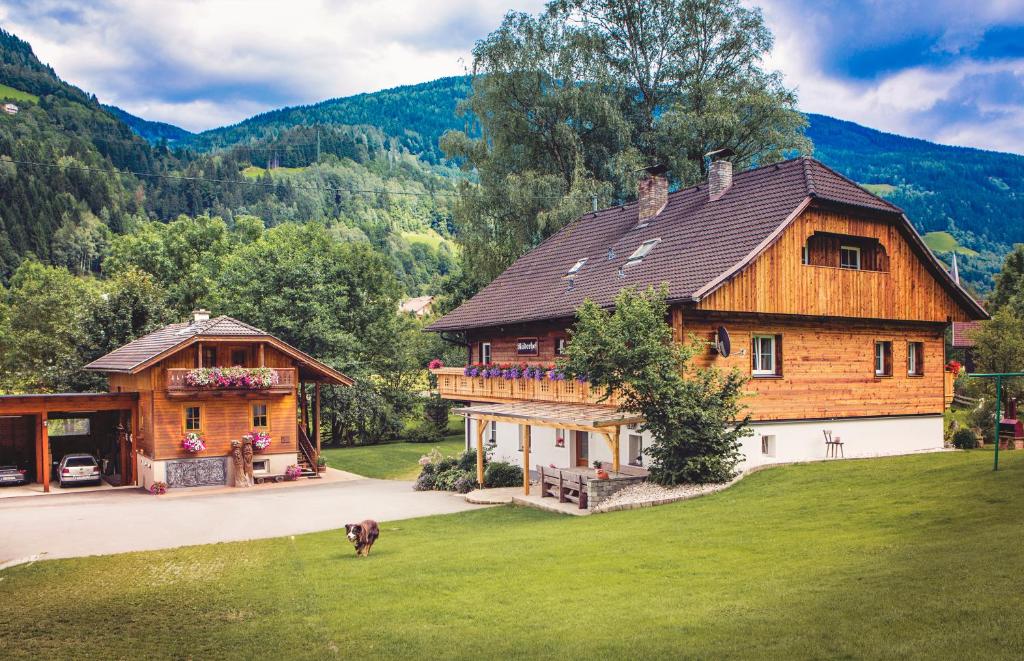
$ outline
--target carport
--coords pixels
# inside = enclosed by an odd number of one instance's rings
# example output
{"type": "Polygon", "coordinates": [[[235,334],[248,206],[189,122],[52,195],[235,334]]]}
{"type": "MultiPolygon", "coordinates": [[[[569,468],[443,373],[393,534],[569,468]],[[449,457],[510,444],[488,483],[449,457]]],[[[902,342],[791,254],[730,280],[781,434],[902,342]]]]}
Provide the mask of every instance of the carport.
{"type": "Polygon", "coordinates": [[[137,435],[138,416],[137,411],[138,393],[63,393],[57,394],[0,395],[0,451],[11,457],[29,459],[34,466],[35,481],[43,485],[44,492],[50,490],[52,455],[50,432],[50,420],[63,419],[62,427],[68,427],[68,420],[89,420],[88,433],[83,436],[94,447],[100,446],[99,437],[102,433],[109,437],[104,442],[113,445],[115,463],[119,468],[121,485],[134,484],[137,478],[132,444],[137,435]]]}

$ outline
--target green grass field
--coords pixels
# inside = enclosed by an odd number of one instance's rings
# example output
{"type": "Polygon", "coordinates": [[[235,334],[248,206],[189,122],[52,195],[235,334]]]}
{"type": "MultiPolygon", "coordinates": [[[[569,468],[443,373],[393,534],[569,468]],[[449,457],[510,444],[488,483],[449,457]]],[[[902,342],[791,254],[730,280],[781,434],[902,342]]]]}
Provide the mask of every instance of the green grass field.
{"type": "Polygon", "coordinates": [[[896,187],[890,184],[860,184],[861,187],[876,195],[884,197],[891,194],[896,191],[896,187]]]}
{"type": "Polygon", "coordinates": [[[322,451],[330,467],[373,478],[411,480],[416,478],[420,472],[419,459],[436,447],[445,455],[457,455],[463,451],[464,438],[461,431],[456,435],[449,435],[443,442],[435,444],[398,442],[375,445],[338,448],[327,448],[322,451]]]}
{"type": "MultiPolygon", "coordinates": [[[[264,168],[249,165],[241,171],[244,178],[251,179],[257,179],[263,176],[268,171],[264,168]]],[[[280,167],[270,170],[273,176],[278,176],[286,174],[294,174],[303,172],[308,168],[302,167],[280,167]]]]}
{"type": "Polygon", "coordinates": [[[22,91],[12,87],[0,83],[0,100],[4,101],[25,102],[38,103],[39,97],[30,93],[22,91]]]}
{"type": "Polygon", "coordinates": [[[971,256],[975,256],[979,254],[971,249],[960,245],[956,239],[948,232],[937,231],[930,232],[922,236],[923,241],[932,251],[943,252],[949,252],[954,251],[960,254],[971,256]]]}
{"type": "Polygon", "coordinates": [[[154,552],[35,563],[0,571],[0,646],[6,658],[324,658],[329,657],[406,658],[1018,658],[1024,646],[1020,592],[1024,573],[1024,451],[1006,452],[1002,471],[993,474],[988,452],[949,453],[792,466],[756,473],[723,493],[667,506],[579,518],[508,507],[382,524],[382,536],[369,559],[357,559],[336,532],[154,552]]]}

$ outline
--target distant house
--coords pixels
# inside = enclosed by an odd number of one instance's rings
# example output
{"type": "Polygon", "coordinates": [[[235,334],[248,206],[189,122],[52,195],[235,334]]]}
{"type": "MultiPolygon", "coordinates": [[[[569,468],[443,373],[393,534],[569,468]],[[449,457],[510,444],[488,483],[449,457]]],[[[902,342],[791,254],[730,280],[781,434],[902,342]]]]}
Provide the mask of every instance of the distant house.
{"type": "Polygon", "coordinates": [[[420,296],[403,301],[400,305],[400,312],[411,314],[417,317],[422,317],[430,315],[432,311],[433,296],[420,296]]]}
{"type": "Polygon", "coordinates": [[[10,115],[15,115],[19,112],[19,108],[16,104],[12,103],[4,103],[3,108],[4,112],[10,115]]]}
{"type": "Polygon", "coordinates": [[[117,478],[104,477],[111,483],[148,487],[159,481],[174,487],[233,484],[232,443],[257,432],[269,436],[271,443],[253,458],[254,477],[279,476],[291,465],[302,465],[305,474],[314,475],[320,451],[320,385],[351,385],[350,378],[260,329],[226,316],[211,317],[207,311],[197,310],[190,321],[171,324],[123,346],[87,365],[85,369],[108,374],[108,393],[40,394],[0,396],[0,462],[21,465],[48,491],[53,463],[66,453],[85,452],[109,461],[117,478]],[[184,439],[194,433],[206,446],[197,450],[185,447],[184,439]]]}
{"type": "Polygon", "coordinates": [[[951,339],[952,358],[959,358],[969,372],[975,371],[975,348],[976,344],[975,333],[983,327],[984,321],[973,321],[952,322],[951,339]]]}

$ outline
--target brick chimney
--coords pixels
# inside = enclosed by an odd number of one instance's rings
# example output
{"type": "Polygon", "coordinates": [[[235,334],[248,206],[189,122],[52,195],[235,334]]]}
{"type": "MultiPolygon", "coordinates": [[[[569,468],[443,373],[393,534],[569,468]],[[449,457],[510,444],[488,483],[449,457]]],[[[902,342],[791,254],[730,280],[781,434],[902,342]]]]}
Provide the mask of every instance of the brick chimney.
{"type": "Polygon", "coordinates": [[[207,321],[210,319],[210,311],[203,309],[197,309],[192,312],[193,319],[193,323],[199,323],[207,321]]]}
{"type": "Polygon", "coordinates": [[[655,217],[663,211],[667,204],[668,198],[668,180],[665,175],[668,170],[666,166],[659,165],[645,168],[645,173],[638,183],[638,194],[639,222],[644,223],[655,217]]]}
{"type": "Polygon", "coordinates": [[[704,157],[710,160],[708,181],[709,185],[709,200],[714,201],[722,197],[732,184],[732,163],[726,159],[735,153],[730,149],[726,148],[707,153],[704,157]]]}

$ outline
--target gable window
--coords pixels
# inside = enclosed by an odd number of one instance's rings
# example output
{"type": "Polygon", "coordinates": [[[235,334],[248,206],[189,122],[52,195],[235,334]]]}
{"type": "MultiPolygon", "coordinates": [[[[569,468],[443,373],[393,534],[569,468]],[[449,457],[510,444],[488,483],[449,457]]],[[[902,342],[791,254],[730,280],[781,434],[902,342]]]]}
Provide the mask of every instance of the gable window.
{"type": "Polygon", "coordinates": [[[197,432],[202,431],[202,416],[201,407],[197,405],[185,405],[183,408],[183,429],[187,432],[197,432]]]}
{"type": "Polygon", "coordinates": [[[630,255],[627,261],[627,265],[641,261],[662,239],[653,239],[644,242],[630,255]]]}
{"type": "Polygon", "coordinates": [[[269,408],[267,402],[253,402],[251,406],[252,416],[252,429],[269,429],[269,408]]]}
{"type": "Polygon", "coordinates": [[[566,275],[571,277],[580,271],[587,261],[587,258],[584,258],[577,261],[568,271],[566,275]]]}
{"type": "Polygon", "coordinates": [[[856,270],[861,270],[861,248],[854,246],[844,245],[840,247],[840,268],[856,270]]]}
{"type": "Polygon", "coordinates": [[[781,354],[782,348],[782,335],[753,335],[752,340],[752,373],[754,377],[782,376],[781,354]]]}
{"type": "Polygon", "coordinates": [[[491,362],[491,342],[480,342],[479,357],[480,362],[486,364],[491,362]]]}
{"type": "Polygon", "coordinates": [[[924,358],[924,344],[921,342],[908,342],[908,363],[907,367],[909,376],[924,376],[923,364],[924,358]]]}
{"type": "Polygon", "coordinates": [[[874,368],[875,376],[879,377],[892,376],[892,341],[875,341],[875,353],[874,368]]]}

